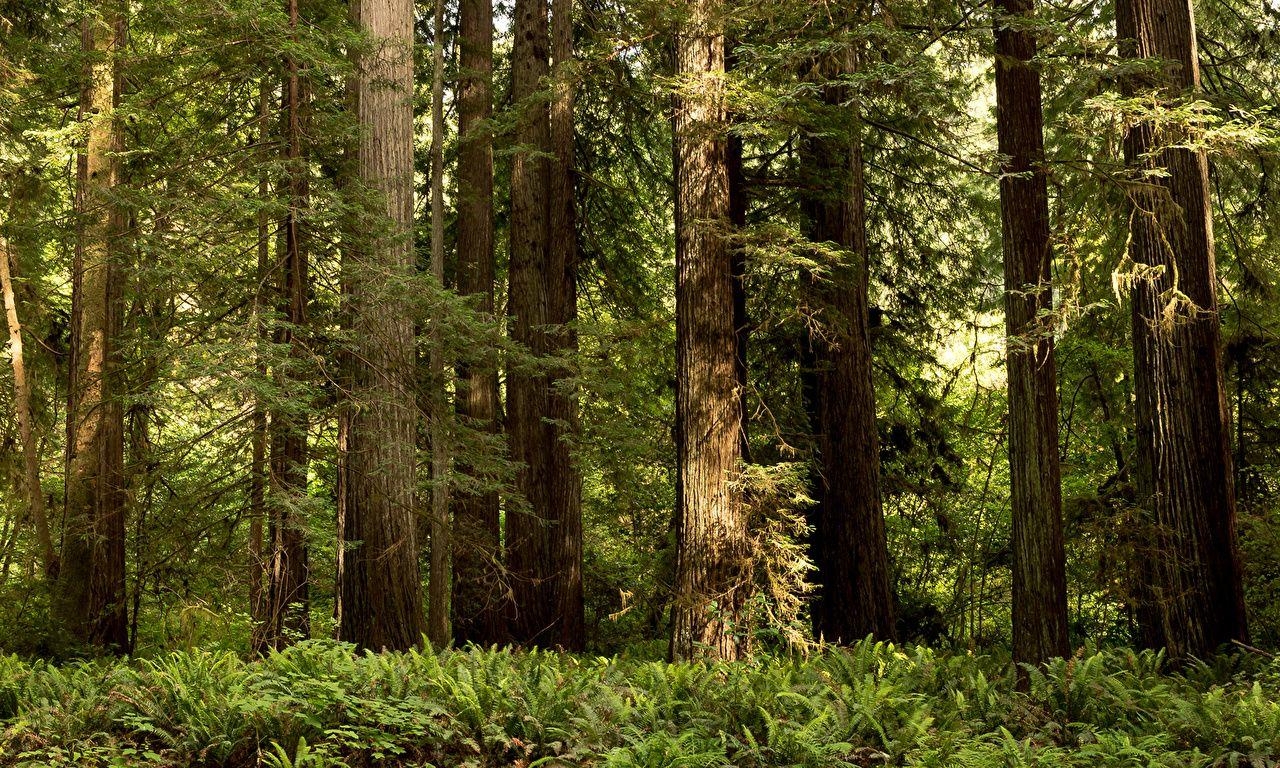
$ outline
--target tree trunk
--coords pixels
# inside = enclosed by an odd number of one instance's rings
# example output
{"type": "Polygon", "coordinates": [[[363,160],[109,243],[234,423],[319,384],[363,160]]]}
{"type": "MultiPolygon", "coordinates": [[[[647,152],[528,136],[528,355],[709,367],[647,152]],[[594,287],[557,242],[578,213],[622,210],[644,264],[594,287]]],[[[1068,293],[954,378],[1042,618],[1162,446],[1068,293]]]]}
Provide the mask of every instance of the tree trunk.
{"type": "MultiPolygon", "coordinates": [[[[571,359],[577,352],[577,248],[574,149],[574,86],[576,74],[573,68],[572,0],[552,0],[552,57],[556,65],[550,114],[550,135],[553,157],[550,179],[549,212],[549,267],[547,272],[550,320],[556,328],[552,342],[555,353],[571,359]]],[[[552,480],[549,491],[557,541],[554,554],[559,627],[552,641],[567,651],[585,651],[585,621],[583,604],[581,478],[571,450],[578,423],[577,400],[569,382],[570,370],[558,367],[553,373],[550,397],[552,429],[552,480]]]]}
{"type": "MultiPolygon", "coordinates": [[[[429,394],[430,402],[431,486],[428,638],[438,649],[448,644],[451,634],[449,625],[450,565],[452,550],[448,502],[448,474],[450,455],[448,440],[443,343],[437,318],[430,342],[430,369],[432,390],[429,394]]],[[[431,269],[437,286],[444,286],[444,252],[443,151],[444,129],[443,103],[444,87],[444,0],[435,0],[434,5],[431,166],[431,269]]]]}
{"type": "Polygon", "coordinates": [[[1017,26],[1033,14],[1033,0],[998,0],[1002,17],[996,21],[996,83],[998,144],[1002,162],[1000,184],[1005,291],[1007,385],[1013,557],[1012,627],[1014,660],[1034,665],[1068,653],[1067,606],[1059,460],[1057,376],[1052,325],[1042,318],[1053,309],[1048,198],[1044,162],[1043,121],[1039,73],[1030,63],[1037,54],[1034,34],[1017,26]]]}
{"type": "MultiPolygon", "coordinates": [[[[806,138],[803,145],[807,173],[804,205],[812,242],[834,249],[835,257],[824,274],[810,274],[807,280],[808,301],[816,322],[810,327],[808,345],[812,360],[810,409],[818,456],[812,518],[814,522],[813,553],[820,588],[813,608],[814,632],[832,643],[851,643],[868,635],[894,640],[896,632],[884,520],[880,495],[880,462],[868,317],[868,256],[861,142],[858,138],[823,136],[825,128],[806,138]]],[[[847,115],[848,89],[827,82],[822,88],[823,102],[836,120],[855,121],[858,115],[847,115]]],[[[819,80],[829,81],[853,68],[847,64],[824,62],[817,65],[819,80]]]]}
{"type": "Polygon", "coordinates": [[[92,13],[82,21],[82,47],[92,58],[85,67],[80,116],[89,123],[88,143],[78,159],[77,207],[79,234],[73,270],[71,365],[67,425],[66,522],[58,609],[73,638],[108,649],[126,650],[128,641],[125,595],[125,535],[123,477],[123,413],[117,396],[119,355],[117,347],[122,317],[122,250],[127,220],[112,196],[121,174],[119,155],[124,137],[114,114],[119,98],[121,78],[117,54],[125,45],[126,27],[123,15],[112,5],[100,16],[92,13]]]}
{"type": "Polygon", "coordinates": [[[727,237],[730,215],[726,138],[727,117],[724,104],[725,42],[719,4],[713,0],[688,0],[688,16],[676,42],[677,73],[683,80],[675,108],[677,378],[677,557],[670,652],[674,659],[688,659],[703,655],[734,660],[745,653],[747,628],[741,625],[746,590],[747,514],[735,483],[741,470],[743,409],[735,375],[736,357],[733,260],[727,237]]]}
{"type": "MultiPolygon", "coordinates": [[[[310,637],[309,569],[305,519],[308,472],[308,415],[293,402],[285,402],[272,410],[269,429],[271,454],[269,498],[271,553],[267,566],[268,584],[259,651],[282,648],[295,639],[310,637]]],[[[306,341],[308,282],[308,260],[302,221],[309,203],[309,173],[303,144],[306,92],[296,60],[290,55],[285,60],[284,144],[286,167],[287,210],[282,225],[283,258],[279,271],[273,269],[278,287],[279,313],[284,323],[278,325],[273,338],[278,347],[288,347],[288,358],[277,366],[275,377],[281,398],[296,402],[304,385],[308,354],[306,341]]],[[[296,38],[299,21],[298,0],[288,0],[287,7],[291,36],[296,38]]]]}
{"type": "MultiPolygon", "coordinates": [[[[546,329],[551,320],[548,303],[550,166],[546,156],[550,149],[549,113],[546,103],[536,97],[548,72],[548,24],[546,0],[517,0],[515,7],[512,98],[519,111],[515,139],[518,149],[512,163],[509,288],[512,339],[537,358],[545,357],[552,345],[546,329]]],[[[511,364],[507,377],[509,439],[513,458],[519,465],[516,484],[523,497],[523,506],[514,503],[507,513],[507,559],[513,597],[511,626],[517,643],[553,642],[558,612],[555,565],[555,517],[551,505],[554,430],[547,421],[550,411],[550,377],[541,365],[511,364]]]]}
{"type": "MultiPolygon", "coordinates": [[[[733,321],[735,332],[735,379],[738,387],[743,416],[742,427],[740,431],[741,454],[744,461],[750,461],[748,387],[748,350],[750,327],[747,311],[746,276],[746,252],[742,243],[735,243],[731,249],[731,268],[733,284],[733,321]]],[[[732,133],[727,136],[726,152],[729,198],[729,220],[734,231],[740,232],[746,227],[749,204],[746,185],[744,162],[744,147],[742,137],[732,133]]],[[[726,40],[725,70],[731,73],[737,65],[736,40],[726,40]]],[[[736,122],[737,117],[731,113],[728,117],[731,124],[736,122]]]]}
{"type": "MultiPolygon", "coordinates": [[[[460,0],[460,43],[458,205],[457,214],[458,290],[462,295],[478,297],[477,308],[486,319],[493,316],[495,268],[493,224],[493,138],[487,123],[492,115],[493,22],[492,0],[460,0]]],[[[457,643],[495,644],[503,641],[499,496],[495,490],[469,493],[460,490],[455,494],[452,605],[454,638],[457,643]]],[[[490,360],[462,366],[458,376],[457,411],[463,421],[484,432],[497,432],[497,369],[490,360]]],[[[469,468],[459,467],[460,473],[466,474],[469,468]]]]}
{"type": "Polygon", "coordinates": [[[35,434],[32,404],[32,383],[26,372],[21,326],[10,263],[17,264],[16,253],[11,252],[9,241],[0,234],[0,283],[9,334],[9,344],[14,380],[14,406],[23,459],[23,478],[28,514],[34,525],[44,572],[50,578],[56,578],[59,570],[59,560],[52,540],[44,494],[41,486],[39,447],[35,434]]]}
{"type": "MultiPolygon", "coordinates": [[[[1136,476],[1140,506],[1148,517],[1151,551],[1138,553],[1147,574],[1148,593],[1139,613],[1146,644],[1166,647],[1171,657],[1204,656],[1228,641],[1248,639],[1236,539],[1236,509],[1229,444],[1229,419],[1222,377],[1222,359],[1207,162],[1205,151],[1186,147],[1186,130],[1144,122],[1131,126],[1125,140],[1125,159],[1137,175],[1129,190],[1132,203],[1129,255],[1136,271],[1132,287],[1137,443],[1136,476]]],[[[1143,83],[1136,74],[1125,85],[1130,94],[1154,92],[1166,100],[1199,91],[1200,80],[1193,12],[1187,0],[1117,0],[1117,31],[1124,57],[1155,58],[1170,63],[1163,73],[1143,83]]]]}
{"type": "MultiPolygon", "coordinates": [[[[256,395],[252,418],[249,512],[250,516],[248,547],[249,551],[249,596],[250,616],[254,625],[252,644],[258,646],[259,627],[265,616],[264,561],[264,525],[267,514],[266,507],[268,427],[267,406],[262,395],[256,395]]],[[[270,92],[267,78],[262,78],[259,95],[259,141],[263,167],[259,174],[259,198],[262,205],[257,215],[257,255],[256,284],[253,301],[253,313],[258,345],[256,369],[259,377],[265,382],[267,372],[265,353],[267,334],[263,315],[265,311],[264,290],[270,274],[270,214],[266,207],[270,193],[270,181],[266,169],[270,136],[270,92]]]]}
{"type": "Polygon", "coordinates": [[[352,0],[353,21],[370,37],[374,50],[357,54],[353,101],[361,131],[355,155],[357,180],[378,199],[360,219],[345,256],[351,315],[351,402],[343,478],[344,501],[339,638],[369,649],[406,649],[420,643],[425,629],[414,510],[416,430],[413,321],[408,285],[413,273],[413,173],[412,54],[414,7],[410,0],[352,0]]]}

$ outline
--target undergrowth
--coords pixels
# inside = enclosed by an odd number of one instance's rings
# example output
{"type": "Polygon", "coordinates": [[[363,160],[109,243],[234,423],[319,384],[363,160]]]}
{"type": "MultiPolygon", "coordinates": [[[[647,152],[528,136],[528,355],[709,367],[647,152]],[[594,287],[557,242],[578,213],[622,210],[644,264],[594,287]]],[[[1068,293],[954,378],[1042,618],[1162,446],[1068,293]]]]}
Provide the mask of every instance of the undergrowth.
{"type": "Polygon", "coordinates": [[[251,663],[232,655],[195,652],[130,662],[92,661],[59,666],[0,656],[0,764],[8,766],[267,766],[275,768],[466,766],[648,768],[923,766],[1230,766],[1260,768],[1280,765],[1280,662],[1237,656],[1171,671],[1159,654],[1111,651],[1082,654],[1030,673],[1029,691],[1015,692],[1013,667],[999,658],[868,642],[806,658],[764,657],[753,662],[680,664],[485,649],[357,655],[349,646],[314,640],[251,663]]]}

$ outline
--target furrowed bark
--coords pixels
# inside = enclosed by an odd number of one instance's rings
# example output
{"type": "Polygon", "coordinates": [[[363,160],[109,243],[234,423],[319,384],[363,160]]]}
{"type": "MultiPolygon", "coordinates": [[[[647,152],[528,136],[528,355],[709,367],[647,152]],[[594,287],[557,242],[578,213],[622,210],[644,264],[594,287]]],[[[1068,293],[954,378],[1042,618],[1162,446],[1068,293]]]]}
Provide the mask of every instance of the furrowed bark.
{"type": "Polygon", "coordinates": [[[1033,0],[999,0],[998,7],[1003,16],[996,21],[996,81],[998,145],[1003,159],[1000,182],[1007,346],[1008,426],[1012,516],[1013,570],[1012,620],[1014,661],[1035,664],[1068,654],[1067,607],[1058,438],[1058,400],[1053,328],[1043,317],[1053,310],[1049,211],[1045,167],[1040,79],[1035,67],[1036,41],[1031,31],[1021,28],[1034,13],[1033,0]]]}

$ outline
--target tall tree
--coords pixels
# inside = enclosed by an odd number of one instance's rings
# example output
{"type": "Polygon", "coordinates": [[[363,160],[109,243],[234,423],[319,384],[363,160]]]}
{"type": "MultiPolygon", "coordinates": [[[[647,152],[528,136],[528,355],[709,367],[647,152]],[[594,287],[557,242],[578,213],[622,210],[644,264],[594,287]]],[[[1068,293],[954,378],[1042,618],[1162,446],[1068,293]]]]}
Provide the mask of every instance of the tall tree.
{"type": "MultiPolygon", "coordinates": [[[[485,317],[493,316],[495,268],[493,221],[493,138],[489,123],[492,114],[493,29],[492,0],[460,0],[459,146],[457,230],[458,292],[475,298],[478,311],[485,317]]],[[[455,494],[452,610],[454,637],[458,643],[473,642],[486,646],[503,640],[501,624],[500,535],[499,498],[497,491],[467,492],[460,488],[455,494]]],[[[456,407],[462,420],[484,433],[496,433],[498,397],[497,371],[492,361],[476,360],[459,367],[456,407]]],[[[469,467],[459,466],[459,472],[465,474],[469,467]]]]}
{"type": "Polygon", "coordinates": [[[523,498],[507,515],[506,552],[513,599],[512,630],[517,641],[537,645],[579,645],[581,619],[580,526],[579,485],[562,428],[573,423],[572,396],[556,387],[557,376],[547,370],[546,356],[572,348],[572,337],[562,327],[570,319],[573,288],[566,285],[574,268],[572,201],[572,95],[556,85],[556,103],[559,149],[552,144],[551,109],[540,94],[550,70],[547,0],[518,0],[515,6],[512,96],[518,107],[515,136],[517,147],[512,166],[509,287],[510,334],[534,359],[510,366],[507,377],[509,438],[513,457],[518,463],[517,486],[523,498]]]}
{"type": "MultiPolygon", "coordinates": [[[[283,647],[293,638],[309,636],[310,585],[305,513],[308,476],[308,411],[299,405],[309,355],[307,348],[308,259],[303,222],[309,202],[309,169],[304,145],[304,113],[307,97],[296,56],[285,57],[283,140],[286,202],[285,215],[281,226],[282,260],[271,272],[278,289],[278,310],[281,320],[274,332],[274,343],[288,349],[288,357],[276,367],[276,379],[282,395],[290,399],[273,408],[270,415],[269,496],[271,553],[267,565],[268,582],[259,649],[283,647]]],[[[286,0],[291,39],[296,42],[300,20],[298,0],[286,0]]]]}
{"type": "Polygon", "coordinates": [[[44,494],[40,479],[39,445],[35,431],[33,404],[33,384],[26,367],[23,340],[23,333],[13,275],[16,270],[17,254],[6,237],[0,233],[0,287],[9,335],[8,343],[14,382],[14,409],[19,432],[23,471],[23,490],[29,515],[34,525],[43,568],[47,576],[56,578],[59,568],[58,556],[53,543],[44,494]]]}
{"type": "MultiPolygon", "coordinates": [[[[249,596],[250,615],[256,629],[263,620],[265,613],[265,588],[264,530],[266,517],[266,490],[268,483],[268,407],[263,396],[259,393],[253,401],[249,504],[250,523],[248,536],[249,596]]],[[[264,316],[266,309],[266,284],[269,278],[271,249],[270,242],[271,217],[269,208],[270,182],[268,167],[270,148],[271,87],[269,78],[264,77],[259,86],[258,135],[262,162],[258,182],[258,195],[261,205],[257,213],[257,229],[255,285],[253,300],[253,316],[258,347],[256,353],[256,371],[261,381],[267,377],[266,349],[267,331],[264,316]]],[[[259,633],[255,628],[252,643],[259,647],[259,633]]]]}
{"type": "MultiPolygon", "coordinates": [[[[1128,255],[1135,265],[1132,295],[1137,446],[1136,476],[1140,507],[1147,516],[1151,549],[1139,555],[1146,592],[1139,611],[1145,643],[1167,648],[1171,656],[1206,655],[1223,643],[1248,637],[1236,538],[1236,507],[1230,449],[1229,420],[1223,380],[1216,272],[1206,153],[1190,140],[1189,129],[1145,120],[1130,126],[1124,142],[1126,161],[1136,175],[1128,188],[1132,209],[1128,255]]],[[[1167,103],[1200,90],[1200,71],[1192,5],[1186,0],[1117,0],[1117,29],[1122,55],[1131,59],[1159,59],[1159,69],[1131,75],[1124,86],[1130,94],[1150,94],[1167,103]]]]}
{"type": "Polygon", "coordinates": [[[1050,227],[1044,149],[1040,78],[1033,62],[1038,48],[1033,31],[1025,28],[1034,11],[1034,0],[999,0],[995,34],[995,55],[998,148],[1002,159],[1000,185],[1007,349],[1008,425],[1013,554],[1012,614],[1014,658],[1021,663],[1039,663],[1068,653],[1067,606],[1059,460],[1057,374],[1052,326],[1043,320],[1052,310],[1050,227]]]}
{"type": "Polygon", "coordinates": [[[115,197],[122,173],[123,132],[116,114],[122,82],[119,54],[125,45],[126,23],[122,8],[113,3],[90,11],[81,22],[81,46],[86,59],[80,103],[81,119],[88,124],[87,143],[78,157],[76,197],[78,235],[73,267],[70,385],[68,392],[67,431],[66,523],[59,586],[58,610],[75,639],[114,650],[127,650],[128,633],[125,597],[125,531],[123,477],[123,413],[119,399],[119,341],[122,318],[122,277],[127,216],[115,197]]]}
{"type": "MultiPolygon", "coordinates": [[[[511,182],[509,292],[508,308],[511,316],[510,336],[535,356],[542,357],[548,352],[546,291],[549,176],[548,170],[549,128],[547,103],[537,95],[548,72],[548,25],[546,0],[518,0],[515,5],[511,96],[519,111],[515,132],[516,152],[512,159],[511,182]]],[[[518,463],[517,486],[523,497],[523,507],[509,509],[506,524],[506,552],[513,599],[511,624],[516,641],[527,642],[552,628],[556,609],[550,558],[554,535],[550,526],[550,425],[543,420],[549,412],[548,376],[538,365],[512,364],[507,373],[507,425],[512,457],[518,463]]]]}
{"type": "MultiPolygon", "coordinates": [[[[437,321],[430,340],[429,365],[431,377],[430,414],[431,479],[429,592],[428,607],[428,637],[435,647],[447,646],[451,634],[449,626],[450,568],[452,549],[448,502],[449,489],[448,482],[450,455],[447,424],[443,338],[437,321]]],[[[433,12],[433,74],[431,108],[431,272],[437,286],[444,285],[444,70],[445,0],[435,0],[433,12]]]]}
{"type": "Polygon", "coordinates": [[[813,611],[815,633],[832,642],[854,642],[868,635],[890,640],[896,637],[884,518],[881,504],[879,447],[868,318],[868,251],[861,139],[848,134],[858,115],[850,115],[850,90],[835,81],[853,71],[850,53],[815,61],[815,81],[821,83],[821,123],[811,130],[803,143],[805,210],[811,237],[828,255],[826,269],[806,277],[807,300],[814,315],[808,342],[813,367],[810,402],[811,420],[817,439],[817,476],[813,491],[813,553],[819,588],[813,611]]]}
{"type": "MultiPolygon", "coordinates": [[[[547,273],[550,321],[556,329],[552,344],[557,355],[573,357],[579,348],[576,330],[578,257],[575,198],[574,131],[575,70],[573,64],[573,0],[552,0],[552,30],[551,53],[555,68],[549,118],[552,155],[549,189],[549,256],[547,273]]],[[[550,510],[555,516],[556,549],[553,555],[559,617],[555,643],[568,651],[585,651],[584,598],[582,576],[582,539],[581,478],[570,448],[578,423],[577,405],[567,370],[559,368],[553,371],[550,396],[552,468],[550,510]]]]}
{"type": "Polygon", "coordinates": [[[414,6],[411,0],[352,0],[352,19],[371,41],[371,49],[356,54],[352,101],[361,132],[355,148],[355,177],[372,198],[344,255],[352,337],[349,364],[351,402],[344,431],[339,637],[370,649],[406,649],[420,643],[425,628],[415,520],[416,403],[414,396],[414,334],[409,290],[414,266],[412,247],[413,181],[412,45],[414,6]]]}
{"type": "Polygon", "coordinates": [[[689,0],[681,5],[683,15],[676,42],[676,71],[680,79],[675,107],[677,391],[676,404],[677,458],[677,556],[670,655],[681,660],[704,654],[732,660],[744,654],[742,618],[745,595],[743,571],[747,554],[746,510],[737,484],[742,456],[743,409],[735,372],[737,349],[734,321],[734,267],[728,240],[730,201],[726,141],[727,117],[724,100],[725,44],[721,4],[715,0],[689,0]]]}

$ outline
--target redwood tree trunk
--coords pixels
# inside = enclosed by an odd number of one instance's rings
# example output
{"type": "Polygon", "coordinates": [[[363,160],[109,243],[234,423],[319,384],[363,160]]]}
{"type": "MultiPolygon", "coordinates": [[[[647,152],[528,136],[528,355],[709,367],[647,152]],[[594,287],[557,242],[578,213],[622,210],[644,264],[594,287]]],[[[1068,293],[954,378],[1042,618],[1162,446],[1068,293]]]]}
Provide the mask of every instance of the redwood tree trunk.
{"type": "MultiPolygon", "coordinates": [[[[855,139],[812,135],[803,143],[807,169],[805,206],[812,242],[834,246],[838,259],[829,265],[825,274],[808,276],[808,300],[817,322],[810,331],[809,348],[812,359],[810,416],[816,433],[818,475],[813,490],[813,554],[819,588],[813,611],[815,633],[832,642],[854,642],[868,635],[887,640],[897,637],[884,520],[881,503],[879,450],[868,317],[868,256],[861,143],[855,139]]],[[[847,89],[829,84],[823,86],[823,101],[836,120],[847,110],[847,89]]],[[[848,70],[849,66],[828,62],[818,65],[821,79],[827,80],[848,70]]]]}
{"type": "MultiPolygon", "coordinates": [[[[459,144],[457,229],[458,289],[462,295],[477,297],[476,307],[485,318],[493,316],[495,271],[493,221],[493,138],[487,123],[492,116],[493,18],[492,0],[460,0],[459,144]]],[[[484,646],[503,641],[499,496],[495,489],[472,493],[459,488],[454,495],[453,576],[452,612],[454,640],[460,644],[471,641],[484,646]]],[[[463,365],[458,374],[457,410],[462,421],[483,432],[497,433],[497,370],[491,359],[463,365]]],[[[469,467],[459,466],[460,474],[468,474],[469,467]]]]}
{"type": "MultiPolygon", "coordinates": [[[[281,648],[296,638],[309,637],[309,571],[305,516],[308,472],[307,440],[308,422],[306,411],[289,404],[272,409],[270,420],[270,479],[269,496],[271,553],[267,565],[268,587],[258,650],[281,648]]],[[[278,270],[273,269],[279,292],[279,313],[284,322],[275,329],[275,345],[288,348],[288,359],[276,368],[276,379],[282,396],[291,400],[302,397],[308,354],[304,336],[307,324],[308,264],[302,220],[309,203],[308,169],[303,144],[306,92],[294,57],[286,57],[284,144],[286,164],[287,211],[282,225],[283,259],[278,270]]],[[[298,0],[287,0],[290,27],[294,34],[299,23],[298,0]]]]}
{"type": "Polygon", "coordinates": [[[119,340],[122,316],[122,246],[127,225],[125,213],[109,199],[122,174],[118,154],[123,148],[123,134],[113,112],[118,105],[121,79],[117,53],[124,47],[126,32],[124,16],[112,5],[100,16],[91,14],[82,21],[82,47],[94,57],[85,68],[80,115],[89,122],[88,144],[78,158],[77,209],[80,228],[73,272],[71,364],[67,426],[66,511],[59,602],[60,613],[73,636],[84,642],[119,651],[127,650],[123,465],[123,413],[118,398],[119,340]]]}
{"type": "Polygon", "coordinates": [[[996,84],[998,145],[1003,161],[1000,184],[1005,280],[1009,457],[1011,484],[1013,562],[1012,626],[1014,659],[1023,663],[1040,663],[1068,653],[1067,609],[1058,440],[1058,402],[1053,330],[1041,317],[1052,310],[1050,227],[1044,159],[1043,122],[1039,73],[1030,63],[1037,53],[1033,33],[1015,26],[1033,14],[1033,0],[999,0],[999,10],[1007,16],[996,24],[996,84]]]}
{"type": "MultiPolygon", "coordinates": [[[[250,615],[255,627],[251,641],[256,647],[259,642],[259,627],[265,615],[265,592],[264,525],[266,518],[266,490],[268,482],[268,423],[267,406],[262,395],[256,395],[252,417],[249,505],[250,522],[248,538],[249,596],[250,615]]],[[[264,77],[260,84],[258,125],[263,167],[259,174],[259,198],[262,205],[257,214],[257,254],[256,285],[253,302],[253,313],[258,346],[256,368],[258,375],[265,381],[267,370],[265,355],[267,333],[263,315],[265,311],[265,288],[270,272],[270,215],[266,206],[269,201],[270,182],[266,167],[269,155],[271,98],[269,88],[269,79],[264,77]]]]}
{"type": "MultiPolygon", "coordinates": [[[[559,355],[572,358],[579,347],[576,333],[577,305],[577,240],[574,197],[575,185],[574,148],[574,85],[571,0],[552,0],[552,57],[556,65],[550,114],[550,135],[553,157],[550,173],[549,216],[549,256],[547,273],[550,321],[555,325],[552,347],[559,355]]],[[[559,625],[551,641],[567,651],[585,651],[585,624],[583,603],[581,481],[571,450],[578,423],[576,400],[568,381],[569,370],[556,369],[551,383],[550,404],[552,424],[550,510],[555,516],[555,575],[559,625]]]]}
{"type": "MultiPolygon", "coordinates": [[[[449,605],[452,547],[448,504],[450,453],[443,340],[438,317],[430,339],[429,365],[432,391],[426,393],[429,400],[429,436],[431,451],[430,546],[428,612],[428,636],[435,648],[445,647],[451,638],[449,605]]],[[[431,169],[431,270],[436,286],[444,286],[444,58],[444,0],[435,0],[433,11],[434,46],[433,51],[431,169]]]]}
{"type": "Polygon", "coordinates": [[[345,266],[351,311],[352,351],[349,357],[351,395],[344,457],[342,541],[339,638],[369,649],[406,649],[420,643],[425,628],[415,520],[416,419],[413,321],[407,286],[414,270],[412,242],[413,178],[412,50],[414,7],[410,0],[352,0],[352,19],[372,40],[373,50],[358,54],[353,89],[354,108],[361,130],[355,153],[356,180],[378,200],[358,221],[345,266]]]}
{"type": "Polygon", "coordinates": [[[741,625],[746,590],[747,518],[740,491],[735,485],[742,457],[743,408],[737,384],[733,256],[726,236],[731,218],[726,141],[727,118],[724,101],[725,42],[719,4],[713,0],[691,0],[686,4],[688,15],[676,41],[677,74],[683,79],[675,107],[677,378],[677,560],[673,603],[671,657],[683,660],[703,655],[731,659],[745,654],[747,629],[741,625]]]}
{"type": "MultiPolygon", "coordinates": [[[[1145,174],[1130,185],[1132,211],[1129,253],[1137,271],[1132,292],[1137,440],[1136,475],[1140,504],[1151,528],[1143,533],[1152,548],[1139,554],[1149,588],[1139,612],[1144,642],[1166,647],[1171,657],[1204,656],[1228,641],[1248,639],[1236,539],[1236,508],[1229,443],[1229,419],[1224,388],[1207,160],[1205,152],[1187,147],[1179,130],[1144,122],[1131,126],[1125,140],[1125,158],[1135,173],[1159,169],[1160,175],[1145,174]]],[[[1199,91],[1200,80],[1193,12],[1188,0],[1117,0],[1117,29],[1123,55],[1132,58],[1156,58],[1170,63],[1145,83],[1135,77],[1126,83],[1126,91],[1170,98],[1199,91]]]]}
{"type": "MultiPolygon", "coordinates": [[[[572,425],[572,401],[556,392],[557,375],[542,366],[513,365],[507,374],[507,427],[513,457],[521,465],[516,482],[523,498],[507,512],[507,560],[513,598],[511,620],[513,639],[530,645],[581,645],[581,514],[579,504],[579,482],[573,474],[562,425],[572,425]]],[[[573,267],[571,200],[563,196],[573,187],[560,155],[566,139],[572,152],[571,97],[557,86],[556,101],[558,146],[553,146],[549,105],[538,97],[549,71],[547,3],[543,0],[516,1],[516,40],[512,50],[512,95],[520,110],[516,126],[516,153],[511,176],[511,292],[512,338],[538,358],[572,347],[573,338],[558,327],[569,317],[572,292],[566,284],[573,267]]]]}

